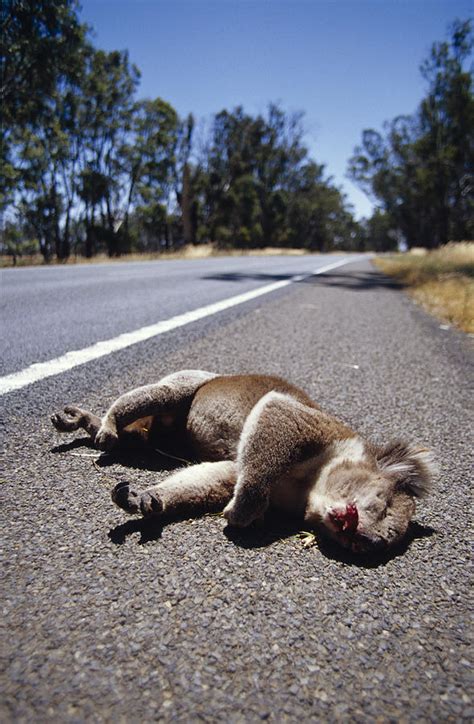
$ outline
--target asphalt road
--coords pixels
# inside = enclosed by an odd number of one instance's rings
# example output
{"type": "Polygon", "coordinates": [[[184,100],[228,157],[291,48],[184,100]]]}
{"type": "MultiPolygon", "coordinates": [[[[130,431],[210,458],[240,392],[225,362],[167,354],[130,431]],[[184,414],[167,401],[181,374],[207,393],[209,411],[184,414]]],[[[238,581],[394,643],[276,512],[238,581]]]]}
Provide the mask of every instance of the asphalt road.
{"type": "MultiPolygon", "coordinates": [[[[116,721],[231,722],[276,721],[457,721],[474,718],[469,683],[468,615],[470,488],[473,466],[469,380],[473,378],[470,339],[428,317],[365,260],[304,281],[3,396],[5,472],[2,488],[3,534],[2,629],[2,721],[116,721]],[[226,536],[223,518],[214,515],[157,528],[127,516],[111,505],[109,489],[124,476],[146,487],[158,476],[163,462],[157,458],[99,458],[87,445],[56,433],[49,423],[49,413],[72,401],[101,413],[120,392],[186,366],[228,372],[262,371],[283,375],[305,388],[324,406],[378,442],[402,435],[435,448],[441,471],[435,496],[420,505],[406,548],[386,559],[352,559],[320,545],[303,550],[294,523],[272,519],[265,529],[226,536]]],[[[36,349],[45,359],[64,352],[71,340],[74,347],[176,313],[175,303],[189,309],[211,300],[239,293],[245,284],[260,286],[284,275],[304,272],[302,258],[264,259],[212,260],[191,296],[184,287],[188,263],[162,263],[164,300],[155,295],[150,265],[133,265],[133,292],[125,270],[107,267],[110,284],[104,279],[104,266],[66,271],[79,274],[71,288],[61,270],[12,270],[7,276],[19,302],[5,301],[18,344],[7,358],[6,370],[14,371],[36,359],[36,349]],[[107,295],[122,273],[122,292],[114,310],[107,295]],[[54,294],[40,291],[50,274],[58,288],[54,294]],[[30,286],[34,305],[21,306],[30,286]]]]}
{"type": "Polygon", "coordinates": [[[0,374],[5,375],[37,362],[43,362],[72,350],[81,349],[101,340],[108,339],[183,313],[291,276],[310,273],[318,267],[341,259],[336,255],[314,256],[278,257],[236,257],[186,261],[116,263],[70,266],[35,267],[1,270],[0,275],[3,352],[0,364],[0,374]]]}

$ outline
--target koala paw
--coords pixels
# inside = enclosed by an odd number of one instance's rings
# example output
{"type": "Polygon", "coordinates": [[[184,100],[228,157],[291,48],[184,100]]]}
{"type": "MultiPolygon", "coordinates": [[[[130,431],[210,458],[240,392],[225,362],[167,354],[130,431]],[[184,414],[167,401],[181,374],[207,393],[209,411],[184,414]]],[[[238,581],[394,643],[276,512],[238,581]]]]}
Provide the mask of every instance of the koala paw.
{"type": "Polygon", "coordinates": [[[102,426],[98,431],[95,437],[94,442],[95,446],[100,450],[106,452],[110,452],[116,445],[118,441],[118,435],[114,431],[102,426]]]}
{"type": "Polygon", "coordinates": [[[159,495],[156,491],[146,491],[141,495],[140,502],[140,510],[143,516],[143,517],[147,518],[159,516],[163,511],[163,504],[161,499],[159,495]]]}
{"type": "Polygon", "coordinates": [[[111,493],[112,501],[119,507],[129,513],[135,513],[139,512],[140,504],[140,493],[133,488],[127,481],[120,481],[114,488],[111,493]]]}
{"type": "Polygon", "coordinates": [[[60,432],[68,432],[77,430],[80,427],[82,419],[82,409],[72,406],[66,406],[63,411],[55,413],[51,416],[51,421],[54,427],[60,432]]]}
{"type": "Polygon", "coordinates": [[[229,525],[236,527],[247,527],[255,521],[262,520],[266,509],[268,505],[267,501],[263,501],[258,505],[252,504],[252,507],[248,504],[243,504],[239,501],[232,499],[225,508],[223,512],[224,518],[228,521],[229,525]]]}

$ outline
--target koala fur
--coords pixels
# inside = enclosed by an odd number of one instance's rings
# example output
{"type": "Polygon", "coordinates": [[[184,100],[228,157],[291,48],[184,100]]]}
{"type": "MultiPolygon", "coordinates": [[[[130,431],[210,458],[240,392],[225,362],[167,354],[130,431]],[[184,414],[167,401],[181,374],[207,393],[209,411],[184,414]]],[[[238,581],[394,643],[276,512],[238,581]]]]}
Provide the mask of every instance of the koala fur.
{"type": "Polygon", "coordinates": [[[129,513],[140,513],[144,516],[179,515],[223,510],[229,525],[245,527],[262,518],[270,505],[301,517],[308,526],[320,529],[339,544],[356,552],[391,546],[401,541],[415,512],[415,498],[425,496],[430,490],[435,470],[430,452],[425,448],[397,441],[382,447],[374,446],[336,418],[326,413],[300,389],[277,377],[261,375],[218,375],[204,371],[186,370],[169,375],[157,383],[141,387],[124,394],[115,401],[102,419],[72,405],[51,417],[54,425],[60,433],[85,428],[99,450],[109,451],[136,439],[152,447],[162,447],[164,440],[171,440],[180,449],[189,450],[197,464],[179,469],[157,485],[140,492],[128,483],[119,484],[112,492],[112,501],[129,513]]]}

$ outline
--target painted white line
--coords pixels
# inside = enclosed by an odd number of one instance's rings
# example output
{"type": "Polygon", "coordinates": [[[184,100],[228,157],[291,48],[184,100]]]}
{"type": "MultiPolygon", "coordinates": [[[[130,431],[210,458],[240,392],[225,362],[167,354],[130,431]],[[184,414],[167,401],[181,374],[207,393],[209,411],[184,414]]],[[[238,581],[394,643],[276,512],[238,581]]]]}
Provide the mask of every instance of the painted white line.
{"type": "Polygon", "coordinates": [[[61,356],[46,362],[35,363],[20,371],[0,378],[0,395],[19,389],[51,376],[60,374],[78,366],[183,326],[280,289],[310,276],[322,274],[330,270],[360,259],[360,257],[348,257],[326,265],[306,275],[296,275],[286,280],[279,281],[196,309],[153,324],[128,333],[124,333],[114,338],[98,342],[81,350],[72,350],[61,356]]]}

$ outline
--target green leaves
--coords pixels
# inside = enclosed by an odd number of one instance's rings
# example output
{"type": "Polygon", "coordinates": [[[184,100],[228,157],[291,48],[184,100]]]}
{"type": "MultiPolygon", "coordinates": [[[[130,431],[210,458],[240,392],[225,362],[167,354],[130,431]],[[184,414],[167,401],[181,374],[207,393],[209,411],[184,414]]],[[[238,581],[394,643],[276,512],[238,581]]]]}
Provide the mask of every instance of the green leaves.
{"type": "Polygon", "coordinates": [[[207,239],[218,242],[221,246],[302,246],[310,249],[333,248],[336,238],[348,242],[350,234],[347,223],[353,221],[341,194],[324,175],[324,167],[308,160],[308,152],[303,142],[302,114],[287,114],[278,105],[270,104],[265,115],[248,116],[240,106],[232,111],[224,110],[215,116],[208,141],[199,162],[204,172],[204,182],[199,193],[201,194],[199,229],[206,229],[207,239]]]}
{"type": "Polygon", "coordinates": [[[450,240],[472,238],[474,231],[473,173],[474,163],[474,97],[472,91],[472,75],[465,66],[474,46],[471,22],[456,21],[452,27],[450,42],[434,43],[429,58],[421,65],[421,72],[428,84],[428,93],[413,116],[401,116],[386,124],[384,135],[372,130],[364,131],[361,146],[356,148],[349,162],[348,175],[371,195],[380,201],[393,227],[401,232],[408,246],[414,245],[435,247],[450,240]]]}
{"type": "Polygon", "coordinates": [[[1,91],[6,110],[2,149],[2,202],[19,221],[15,228],[25,237],[37,239],[44,258],[67,258],[72,248],[88,257],[105,250],[112,256],[134,249],[154,249],[201,241],[215,241],[224,246],[256,247],[294,245],[318,250],[353,244],[355,223],[343,195],[324,174],[324,167],[308,159],[301,113],[286,113],[278,104],[270,104],[265,113],[252,116],[239,107],[216,114],[207,133],[197,126],[192,115],[180,120],[174,108],[161,98],[136,100],[139,74],[126,52],[95,49],[87,39],[87,30],[77,19],[78,4],[73,0],[6,0],[1,18],[7,50],[2,60],[3,82],[1,91]]]}

